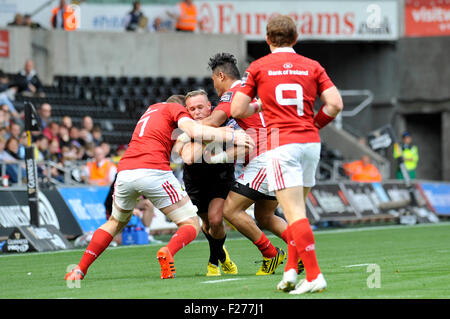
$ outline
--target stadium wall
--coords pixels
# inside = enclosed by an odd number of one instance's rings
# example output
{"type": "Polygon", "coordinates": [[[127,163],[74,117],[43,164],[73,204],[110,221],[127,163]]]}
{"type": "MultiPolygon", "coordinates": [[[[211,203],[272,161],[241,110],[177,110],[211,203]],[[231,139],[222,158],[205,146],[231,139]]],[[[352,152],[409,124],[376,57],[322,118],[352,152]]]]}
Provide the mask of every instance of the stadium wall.
{"type": "Polygon", "coordinates": [[[145,76],[186,77],[190,76],[199,77],[209,76],[210,72],[207,68],[208,59],[214,54],[220,51],[226,51],[234,54],[240,63],[244,63],[246,59],[246,48],[243,36],[235,35],[195,34],[187,36],[182,33],[171,32],[157,33],[96,32],[92,31],[70,32],[9,28],[10,36],[10,51],[9,58],[0,58],[0,66],[4,71],[16,73],[23,67],[25,59],[32,58],[36,61],[36,69],[44,83],[51,84],[54,75],[121,76],[145,76]]]}

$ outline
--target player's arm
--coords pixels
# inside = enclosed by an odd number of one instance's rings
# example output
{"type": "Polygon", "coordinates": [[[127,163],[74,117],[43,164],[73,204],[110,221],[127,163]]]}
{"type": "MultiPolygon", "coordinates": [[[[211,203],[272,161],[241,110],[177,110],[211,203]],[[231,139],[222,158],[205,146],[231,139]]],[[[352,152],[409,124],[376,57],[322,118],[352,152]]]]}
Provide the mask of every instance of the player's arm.
{"type": "Polygon", "coordinates": [[[236,92],[235,96],[231,103],[231,116],[234,118],[246,118],[254,114],[262,111],[262,104],[260,100],[256,102],[250,102],[253,100],[249,96],[244,93],[240,92],[236,92]]]}
{"type": "Polygon", "coordinates": [[[224,111],[220,110],[214,110],[209,116],[199,122],[203,125],[205,125],[215,127],[220,127],[228,118],[227,114],[224,111]]]}
{"type": "Polygon", "coordinates": [[[200,143],[196,142],[193,142],[189,143],[184,143],[179,153],[184,163],[188,164],[189,165],[194,163],[202,157],[203,147],[204,146],[200,143]]]}
{"type": "Polygon", "coordinates": [[[328,124],[335,119],[335,118],[343,109],[343,103],[342,98],[338,90],[335,86],[333,86],[325,90],[324,90],[320,96],[321,101],[324,103],[317,114],[315,115],[314,120],[314,124],[320,129],[328,124]]]}
{"type": "Polygon", "coordinates": [[[198,123],[191,119],[185,117],[178,120],[178,127],[187,134],[179,137],[180,140],[185,142],[192,140],[190,139],[204,141],[231,142],[238,146],[243,146],[252,148],[254,146],[254,142],[252,138],[246,134],[241,132],[235,132],[232,128],[226,127],[218,128],[202,125],[198,123]]]}

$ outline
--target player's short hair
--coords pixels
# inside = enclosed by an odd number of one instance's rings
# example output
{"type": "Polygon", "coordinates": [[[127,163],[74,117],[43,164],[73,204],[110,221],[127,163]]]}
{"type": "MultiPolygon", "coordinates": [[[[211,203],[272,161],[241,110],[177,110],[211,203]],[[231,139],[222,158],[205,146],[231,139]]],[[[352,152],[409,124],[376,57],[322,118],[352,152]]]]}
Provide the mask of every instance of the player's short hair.
{"type": "Polygon", "coordinates": [[[208,66],[212,72],[222,72],[229,76],[230,78],[235,79],[241,79],[240,73],[237,67],[237,61],[233,54],[227,53],[218,53],[209,59],[208,66]]]}
{"type": "Polygon", "coordinates": [[[176,95],[172,95],[165,101],[168,103],[177,103],[182,105],[185,106],[185,99],[184,95],[174,94],[176,95]]]}
{"type": "Polygon", "coordinates": [[[195,96],[202,95],[204,95],[208,100],[208,95],[206,91],[202,89],[198,89],[193,91],[188,92],[185,96],[185,101],[190,98],[195,96]]]}
{"type": "Polygon", "coordinates": [[[266,28],[266,33],[269,41],[273,46],[280,47],[290,46],[295,43],[298,37],[298,34],[296,25],[292,18],[287,15],[277,15],[272,18],[269,21],[266,28]]]}

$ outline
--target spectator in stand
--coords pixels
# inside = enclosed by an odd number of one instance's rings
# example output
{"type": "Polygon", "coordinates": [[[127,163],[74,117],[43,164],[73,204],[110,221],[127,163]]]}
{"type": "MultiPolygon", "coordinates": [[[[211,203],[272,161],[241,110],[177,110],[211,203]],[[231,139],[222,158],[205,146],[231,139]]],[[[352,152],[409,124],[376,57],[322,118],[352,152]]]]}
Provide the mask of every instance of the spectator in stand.
{"type": "Polygon", "coordinates": [[[51,141],[55,139],[58,139],[59,127],[60,127],[59,123],[55,121],[51,121],[46,127],[43,131],[42,133],[51,141]]]}
{"type": "Polygon", "coordinates": [[[100,142],[100,147],[102,147],[104,151],[105,157],[107,158],[111,158],[112,154],[111,153],[111,147],[109,143],[104,141],[101,144],[100,142]]]}
{"type": "Polygon", "coordinates": [[[18,89],[10,80],[8,75],[1,70],[0,71],[0,104],[7,104],[10,108],[11,112],[13,111],[14,107],[14,106],[11,101],[15,101],[15,94],[17,93],[18,89]]]}
{"type": "Polygon", "coordinates": [[[24,18],[22,14],[18,13],[16,13],[16,14],[13,21],[9,23],[8,22],[8,26],[24,26],[24,18]]]}
{"type": "Polygon", "coordinates": [[[136,1],[134,2],[133,3],[133,7],[131,11],[127,14],[125,22],[125,30],[128,31],[138,31],[143,28],[144,23],[146,27],[145,19],[148,23],[148,19],[146,18],[141,10],[141,5],[140,1],[136,1]]]}
{"type": "Polygon", "coordinates": [[[53,139],[51,140],[50,140],[48,149],[49,153],[49,160],[54,162],[56,163],[60,163],[62,159],[61,149],[60,148],[59,142],[57,139],[53,139]]]}
{"type": "Polygon", "coordinates": [[[95,125],[92,131],[93,141],[93,143],[97,146],[99,146],[103,141],[102,131],[100,127],[101,126],[95,125]]]}
{"type": "Polygon", "coordinates": [[[21,160],[19,153],[19,142],[15,137],[11,137],[6,141],[5,148],[6,153],[10,155],[13,159],[7,171],[9,176],[12,183],[17,183],[22,176],[23,179],[26,175],[25,168],[24,164],[18,162],[21,160]]]}
{"type": "Polygon", "coordinates": [[[85,115],[82,119],[82,125],[81,130],[85,130],[86,131],[82,133],[83,137],[86,142],[92,142],[92,131],[94,127],[94,123],[92,117],[88,115],[85,115]]]}
{"type": "Polygon", "coordinates": [[[12,123],[11,121],[9,133],[10,137],[13,137],[17,139],[18,140],[20,139],[21,131],[21,126],[15,122],[13,121],[12,123]]]}
{"type": "Polygon", "coordinates": [[[50,156],[49,149],[48,151],[49,145],[49,140],[45,135],[41,134],[36,138],[35,144],[36,148],[36,151],[35,158],[37,162],[45,161],[49,160],[50,156]]]}
{"type": "Polygon", "coordinates": [[[96,145],[92,142],[86,144],[85,149],[84,155],[82,159],[83,160],[88,160],[94,158],[94,152],[96,145]]]}
{"type": "Polygon", "coordinates": [[[28,139],[27,134],[24,130],[23,132],[21,132],[19,139],[19,149],[18,154],[20,159],[25,159],[25,150],[27,146],[28,148],[28,139]]]}
{"type": "MultiPolygon", "coordinates": [[[[412,144],[412,138],[409,132],[404,132],[402,135],[402,143],[398,146],[394,146],[394,158],[398,160],[403,156],[404,165],[409,175],[410,179],[416,179],[416,170],[419,159],[419,154],[417,145],[412,144]]],[[[401,171],[400,166],[398,166],[396,175],[397,179],[404,179],[403,173],[401,171]]]]}
{"type": "Polygon", "coordinates": [[[2,128],[6,128],[7,134],[9,135],[10,120],[10,116],[9,112],[7,112],[2,108],[0,108],[0,127],[2,128]]]}
{"type": "Polygon", "coordinates": [[[71,117],[67,115],[64,115],[61,120],[61,125],[67,127],[65,128],[70,129],[72,127],[73,123],[71,117]]]}
{"type": "Polygon", "coordinates": [[[162,16],[157,16],[149,27],[149,31],[152,32],[165,32],[174,30],[173,23],[171,18],[165,18],[162,16]]]}
{"type": "MultiPolygon", "coordinates": [[[[17,170],[18,168],[16,163],[17,161],[18,160],[6,151],[6,139],[2,136],[0,136],[0,163],[5,163],[5,175],[8,175],[11,182],[17,182],[17,170]]],[[[0,175],[2,174],[3,170],[4,169],[0,169],[0,175]]]]}
{"type": "Polygon", "coordinates": [[[97,146],[94,151],[94,160],[87,163],[83,172],[82,177],[84,181],[91,185],[95,185],[102,186],[110,185],[113,181],[117,172],[117,169],[113,162],[106,158],[105,153],[103,147],[97,146]]]}
{"type": "MultiPolygon", "coordinates": [[[[48,125],[51,121],[51,115],[52,109],[50,104],[48,103],[44,103],[38,108],[38,112],[41,129],[42,131],[46,129],[48,125]]],[[[33,134],[36,134],[36,132],[33,132],[33,134]]]]}
{"type": "Polygon", "coordinates": [[[23,25],[32,29],[37,29],[41,28],[41,25],[38,23],[32,21],[32,18],[30,14],[25,14],[23,20],[23,25]]]}
{"type": "Polygon", "coordinates": [[[195,5],[192,0],[183,0],[177,4],[173,11],[167,11],[167,14],[171,17],[176,20],[175,27],[176,31],[187,32],[195,32],[198,25],[202,30],[202,24],[198,23],[197,16],[197,9],[195,5]]]}
{"type": "Polygon", "coordinates": [[[42,90],[43,88],[42,84],[40,80],[34,67],[34,63],[32,59],[27,59],[25,63],[24,69],[19,72],[16,76],[16,83],[14,84],[18,86],[18,92],[23,95],[32,96],[34,95],[39,96],[45,96],[42,90]]]}
{"type": "Polygon", "coordinates": [[[85,152],[85,150],[83,146],[76,140],[71,140],[70,147],[72,151],[75,155],[77,161],[82,160],[84,156],[85,152]]]}
{"type": "Polygon", "coordinates": [[[361,182],[382,182],[382,177],[379,171],[376,166],[372,164],[369,156],[364,154],[360,160],[359,160],[348,163],[344,163],[343,167],[346,173],[352,181],[361,182]]]}
{"type": "Polygon", "coordinates": [[[61,147],[66,146],[70,148],[70,141],[69,130],[65,125],[61,125],[59,126],[58,139],[61,147]]]}
{"type": "Polygon", "coordinates": [[[4,94],[0,94],[0,108],[4,110],[5,112],[9,113],[13,120],[17,123],[22,126],[23,125],[23,121],[21,116],[22,115],[18,113],[14,106],[8,99],[4,94]]]}
{"type": "Polygon", "coordinates": [[[55,29],[63,29],[66,31],[72,31],[77,29],[78,25],[77,17],[72,6],[66,4],[68,3],[64,0],[60,0],[59,6],[52,9],[51,25],[55,29]]]}
{"type": "Polygon", "coordinates": [[[114,163],[117,164],[120,160],[125,152],[127,148],[127,145],[123,144],[121,145],[119,145],[116,150],[115,155],[111,158],[114,163]]]}
{"type": "Polygon", "coordinates": [[[69,134],[71,142],[76,141],[80,146],[84,146],[85,142],[84,141],[81,137],[80,130],[78,126],[74,125],[69,130],[69,134]]]}
{"type": "Polygon", "coordinates": [[[62,159],[62,155],[60,151],[59,143],[57,139],[54,139],[50,141],[49,146],[49,160],[55,163],[57,167],[53,166],[52,165],[50,169],[51,177],[62,183],[64,183],[64,173],[62,169],[63,167],[62,159]]]}

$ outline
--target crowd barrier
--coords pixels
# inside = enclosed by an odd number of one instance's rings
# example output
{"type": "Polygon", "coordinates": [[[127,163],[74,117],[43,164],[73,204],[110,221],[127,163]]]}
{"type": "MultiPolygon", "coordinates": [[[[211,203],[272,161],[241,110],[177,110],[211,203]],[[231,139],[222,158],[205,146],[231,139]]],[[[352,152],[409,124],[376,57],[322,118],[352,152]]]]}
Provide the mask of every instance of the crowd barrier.
{"type": "MultiPolygon", "coordinates": [[[[352,182],[326,183],[317,184],[311,191],[307,199],[307,214],[312,224],[324,222],[360,222],[368,219],[399,218],[405,215],[414,216],[415,222],[438,222],[440,217],[450,217],[450,183],[426,181],[415,181],[412,185],[416,201],[410,202],[410,191],[402,181],[387,181],[380,183],[356,183],[352,182]]],[[[47,189],[40,189],[39,196],[40,224],[54,226],[69,239],[75,238],[87,232],[95,230],[106,221],[104,202],[110,187],[74,186],[57,186],[47,189]]],[[[30,215],[25,187],[5,187],[0,189],[0,238],[6,238],[15,227],[30,225],[30,215]]],[[[159,210],[155,210],[156,216],[153,220],[151,227],[152,231],[175,229],[176,225],[169,221],[165,217],[159,210]]]]}

